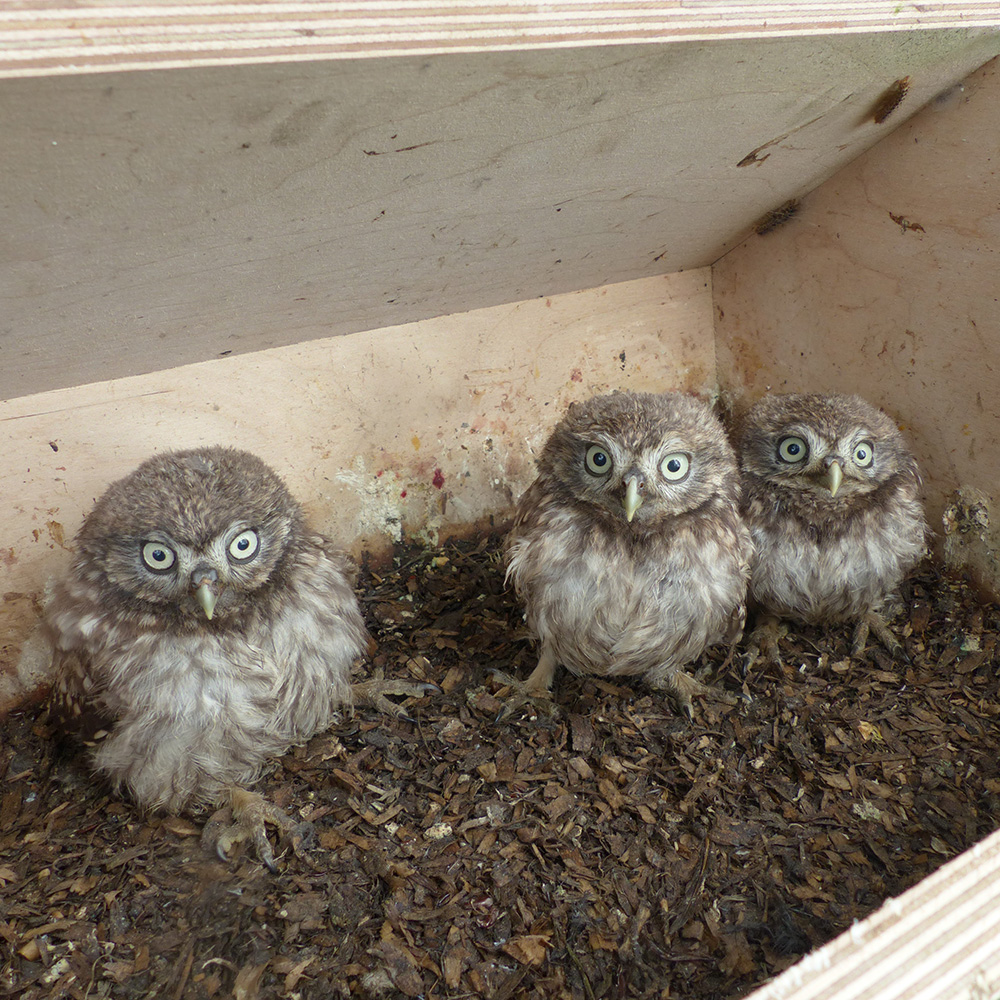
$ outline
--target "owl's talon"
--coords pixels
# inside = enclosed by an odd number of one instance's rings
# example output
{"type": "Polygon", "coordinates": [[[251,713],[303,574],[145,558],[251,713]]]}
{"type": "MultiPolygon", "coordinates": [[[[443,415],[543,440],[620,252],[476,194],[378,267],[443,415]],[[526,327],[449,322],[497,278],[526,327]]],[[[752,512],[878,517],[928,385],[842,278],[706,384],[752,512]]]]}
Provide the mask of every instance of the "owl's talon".
{"type": "Polygon", "coordinates": [[[551,691],[546,686],[538,684],[534,674],[524,682],[496,668],[488,671],[492,678],[504,686],[511,689],[503,708],[494,720],[495,723],[503,722],[519,709],[529,704],[544,715],[552,715],[555,710],[551,691]]]}
{"type": "Polygon", "coordinates": [[[375,678],[352,684],[352,694],[355,704],[368,705],[385,715],[392,716],[411,722],[417,721],[408,715],[403,707],[389,700],[385,695],[390,695],[419,698],[441,693],[441,689],[437,685],[430,682],[420,682],[401,679],[390,679],[375,678]]]}
{"type": "Polygon", "coordinates": [[[901,643],[886,622],[884,617],[878,612],[871,611],[863,615],[856,626],[852,644],[852,657],[859,658],[863,657],[870,631],[879,640],[893,658],[902,660],[907,666],[912,662],[901,643]]]}
{"type": "Polygon", "coordinates": [[[746,677],[759,658],[763,657],[765,663],[779,668],[783,666],[780,654],[779,643],[780,638],[787,634],[787,626],[782,625],[776,616],[766,615],[750,635],[747,648],[742,661],[743,676],[746,677]]]}
{"type": "Polygon", "coordinates": [[[281,839],[289,839],[296,854],[313,829],[310,823],[296,823],[283,811],[260,795],[240,788],[233,788],[229,790],[230,803],[213,814],[203,828],[201,840],[206,848],[213,849],[218,858],[227,864],[231,862],[231,852],[234,846],[244,841],[250,841],[257,857],[273,875],[278,872],[272,847],[265,831],[268,823],[278,828],[281,839]]]}
{"type": "Polygon", "coordinates": [[[694,720],[693,696],[710,699],[732,706],[738,705],[740,699],[729,692],[717,687],[705,684],[684,671],[676,670],[667,676],[659,686],[672,697],[678,707],[690,720],[694,720]]]}

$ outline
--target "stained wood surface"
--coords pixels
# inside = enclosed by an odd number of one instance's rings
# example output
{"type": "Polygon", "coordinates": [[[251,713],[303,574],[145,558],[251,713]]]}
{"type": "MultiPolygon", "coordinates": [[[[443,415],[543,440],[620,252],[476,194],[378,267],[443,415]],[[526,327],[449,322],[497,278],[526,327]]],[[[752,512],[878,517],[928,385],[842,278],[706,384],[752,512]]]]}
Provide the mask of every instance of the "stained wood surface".
{"type": "Polygon", "coordinates": [[[3,241],[0,251],[0,399],[176,367],[190,363],[704,266],[738,244],[762,214],[807,191],[880,139],[924,103],[1000,51],[1000,35],[959,30],[538,51],[105,74],[0,81],[3,241]],[[894,81],[910,78],[904,101],[888,120],[875,124],[870,110],[894,81]]]}
{"type": "Polygon", "coordinates": [[[653,391],[676,387],[711,394],[716,380],[708,268],[481,310],[348,337],[331,338],[139,376],[49,392],[0,403],[0,452],[3,456],[5,513],[0,545],[0,708],[38,682],[30,664],[5,687],[1,675],[14,671],[21,645],[32,627],[47,578],[67,566],[73,538],[85,514],[108,485],[154,452],[219,443],[252,450],[273,466],[306,507],[313,524],[358,554],[362,546],[385,552],[403,533],[433,542],[441,532],[503,514],[533,478],[535,454],[569,402],[617,387],[653,391]]]}
{"type": "MultiPolygon", "coordinates": [[[[1000,494],[1000,314],[998,300],[997,255],[1000,248],[1000,143],[1000,63],[993,61],[805,198],[796,216],[774,232],[748,240],[713,267],[720,381],[746,404],[769,391],[858,392],[893,414],[914,446],[923,472],[932,525],[940,530],[942,510],[957,487],[971,487],[990,498],[995,512],[1000,494]]],[[[989,528],[994,556],[1000,543],[996,516],[989,528]]]]}
{"type": "Polygon", "coordinates": [[[55,0],[15,0],[0,7],[0,76],[36,75],[329,58],[674,41],[965,27],[1000,26],[1000,12],[995,3],[946,0],[924,3],[889,0],[831,0],[824,2],[650,2],[618,0],[565,0],[543,4],[480,2],[440,3],[332,2],[328,0],[187,3],[170,0],[156,4],[117,2],[66,3],[55,0]]]}

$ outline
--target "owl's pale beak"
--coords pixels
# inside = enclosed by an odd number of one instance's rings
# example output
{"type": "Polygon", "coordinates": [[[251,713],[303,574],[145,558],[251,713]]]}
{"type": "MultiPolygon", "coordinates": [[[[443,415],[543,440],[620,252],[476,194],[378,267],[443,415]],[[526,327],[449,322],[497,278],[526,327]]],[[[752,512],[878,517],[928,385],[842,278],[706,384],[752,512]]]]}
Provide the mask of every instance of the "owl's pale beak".
{"type": "Polygon", "coordinates": [[[192,575],[192,583],[195,598],[209,620],[213,618],[214,609],[218,600],[218,591],[217,587],[218,575],[215,570],[200,565],[192,575]]]}
{"type": "Polygon", "coordinates": [[[631,522],[637,509],[643,504],[643,498],[640,492],[639,479],[639,475],[631,475],[626,478],[626,492],[624,502],[624,508],[626,516],[628,522],[631,522]]]}
{"type": "Polygon", "coordinates": [[[839,460],[835,458],[828,461],[826,473],[821,482],[830,492],[832,497],[836,496],[843,480],[843,473],[841,464],[839,460]]]}

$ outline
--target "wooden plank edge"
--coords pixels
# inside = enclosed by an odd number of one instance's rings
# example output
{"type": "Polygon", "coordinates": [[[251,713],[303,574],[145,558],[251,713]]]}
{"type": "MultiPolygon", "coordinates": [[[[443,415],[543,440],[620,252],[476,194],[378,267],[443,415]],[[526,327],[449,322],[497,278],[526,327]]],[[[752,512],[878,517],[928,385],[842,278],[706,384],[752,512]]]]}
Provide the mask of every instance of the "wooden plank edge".
{"type": "Polygon", "coordinates": [[[995,832],[898,897],[887,901],[880,909],[751,994],[745,1000],[930,1000],[947,996],[950,1000],[969,1000],[997,996],[1000,985],[1000,831],[995,832]]]}
{"type": "Polygon", "coordinates": [[[944,0],[923,4],[872,0],[868,2],[760,3],[744,0],[695,5],[627,0],[565,0],[544,5],[512,3],[346,3],[327,0],[294,3],[257,1],[233,4],[221,0],[183,5],[143,5],[124,3],[71,7],[48,0],[26,0],[0,7],[0,77],[11,77],[290,61],[546,48],[933,29],[1000,29],[1000,7],[994,2],[944,0]]]}

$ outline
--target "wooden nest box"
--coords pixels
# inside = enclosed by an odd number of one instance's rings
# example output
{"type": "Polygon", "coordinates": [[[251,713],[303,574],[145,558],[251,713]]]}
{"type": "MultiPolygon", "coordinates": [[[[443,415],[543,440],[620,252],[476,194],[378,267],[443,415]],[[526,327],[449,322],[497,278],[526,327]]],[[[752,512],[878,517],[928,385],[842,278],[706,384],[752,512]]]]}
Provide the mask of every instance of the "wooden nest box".
{"type": "MultiPolygon", "coordinates": [[[[533,475],[533,456],[568,402],[613,388],[694,390],[738,409],[769,391],[859,392],[903,425],[923,469],[929,518],[949,560],[999,591],[997,505],[1000,494],[1000,13],[994,3],[729,3],[372,4],[258,2],[143,5],[23,1],[0,10],[0,132],[3,136],[3,238],[0,254],[0,449],[5,513],[0,544],[0,702],[9,708],[45,682],[19,659],[49,576],[66,563],[73,533],[105,485],[157,450],[222,443],[254,450],[281,473],[317,523],[348,547],[385,551],[402,536],[436,536],[502,518],[533,475]]],[[[887,973],[878,993],[853,992],[851,975],[816,993],[828,956],[764,990],[762,997],[902,996],[887,973]]],[[[831,953],[839,964],[892,954],[876,925],[831,953]]],[[[968,895],[941,896],[956,928],[968,895]]],[[[997,849],[988,842],[970,863],[991,866],[997,849]]],[[[966,978],[936,995],[974,996],[966,978]]]]}

